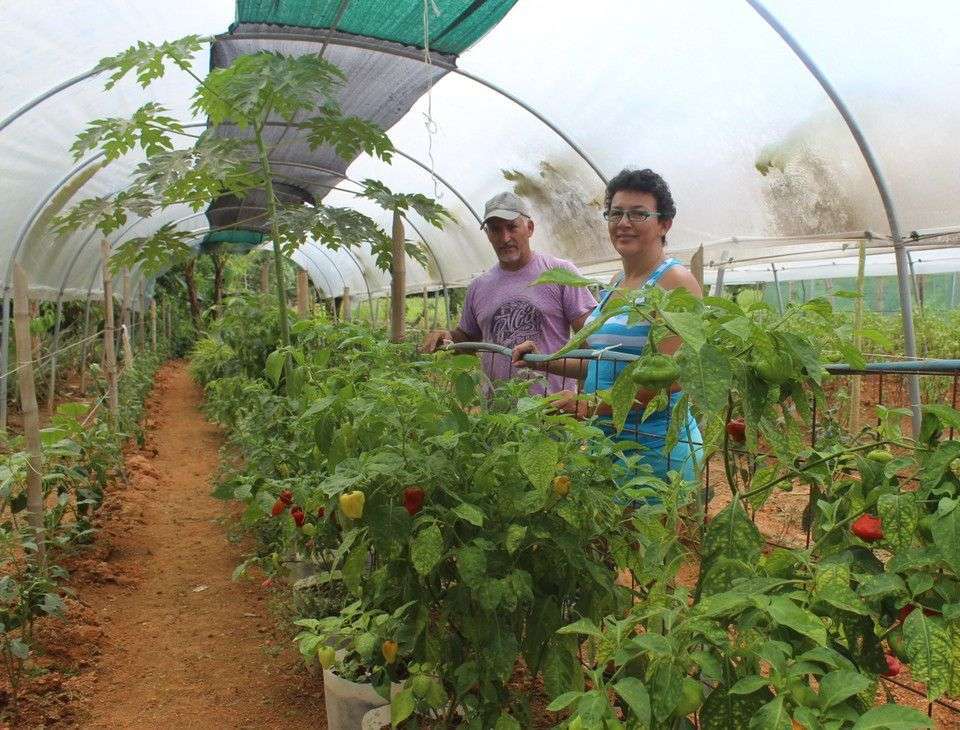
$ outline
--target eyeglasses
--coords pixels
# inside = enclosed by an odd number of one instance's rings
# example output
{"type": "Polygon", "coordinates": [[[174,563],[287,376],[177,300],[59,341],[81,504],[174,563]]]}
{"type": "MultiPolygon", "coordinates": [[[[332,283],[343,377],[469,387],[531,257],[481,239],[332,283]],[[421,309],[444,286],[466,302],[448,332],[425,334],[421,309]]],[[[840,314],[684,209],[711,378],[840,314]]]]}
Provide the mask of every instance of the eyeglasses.
{"type": "Polygon", "coordinates": [[[614,208],[603,212],[603,217],[611,224],[616,224],[620,222],[625,215],[628,221],[635,224],[644,222],[653,217],[661,217],[660,213],[637,208],[625,210],[614,208]]]}

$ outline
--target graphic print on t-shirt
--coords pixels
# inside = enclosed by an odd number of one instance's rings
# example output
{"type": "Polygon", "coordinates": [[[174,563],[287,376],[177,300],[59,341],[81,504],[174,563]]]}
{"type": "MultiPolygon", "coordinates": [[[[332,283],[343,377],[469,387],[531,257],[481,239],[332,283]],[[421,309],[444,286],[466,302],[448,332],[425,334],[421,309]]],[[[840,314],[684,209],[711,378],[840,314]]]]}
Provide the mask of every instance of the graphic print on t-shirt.
{"type": "Polygon", "coordinates": [[[490,330],[493,342],[502,346],[512,348],[527,340],[538,340],[542,335],[544,327],[544,318],[542,312],[528,300],[523,298],[516,298],[508,301],[499,306],[491,317],[490,330]]]}

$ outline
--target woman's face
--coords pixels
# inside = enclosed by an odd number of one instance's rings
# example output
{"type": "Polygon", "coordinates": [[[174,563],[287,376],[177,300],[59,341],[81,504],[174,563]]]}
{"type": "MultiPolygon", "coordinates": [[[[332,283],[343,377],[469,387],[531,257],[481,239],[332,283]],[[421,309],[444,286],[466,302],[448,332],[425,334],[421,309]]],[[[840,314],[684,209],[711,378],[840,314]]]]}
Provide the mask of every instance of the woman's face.
{"type": "Polygon", "coordinates": [[[608,230],[612,244],[621,257],[629,257],[661,250],[663,237],[672,225],[672,220],[650,216],[642,221],[631,221],[628,212],[633,211],[657,212],[656,200],[651,193],[624,190],[616,192],[612,198],[609,211],[612,215],[608,221],[608,230]],[[622,213],[617,221],[616,213],[622,213]]]}

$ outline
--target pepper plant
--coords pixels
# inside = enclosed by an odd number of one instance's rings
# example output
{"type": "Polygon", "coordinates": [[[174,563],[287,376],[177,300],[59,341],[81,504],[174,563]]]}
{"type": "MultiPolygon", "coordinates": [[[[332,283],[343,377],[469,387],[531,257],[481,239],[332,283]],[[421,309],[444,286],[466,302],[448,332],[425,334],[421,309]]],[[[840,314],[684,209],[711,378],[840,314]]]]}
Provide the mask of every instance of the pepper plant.
{"type": "MultiPolygon", "coordinates": [[[[588,670],[593,687],[557,697],[550,709],[572,711],[571,727],[672,727],[696,710],[701,728],[804,728],[930,727],[925,714],[892,703],[873,708],[880,678],[896,676],[906,662],[914,679],[925,684],[929,700],[960,691],[954,680],[960,612],[955,532],[960,443],[944,436],[960,425],[960,413],[946,406],[926,405],[923,430],[917,439],[906,439],[899,429],[907,411],[878,408],[879,427],[848,435],[836,422],[819,423],[816,442],[810,441],[814,405],[824,411],[824,372],[812,337],[789,325],[802,317],[829,328],[833,313],[827,300],[815,300],[778,315],[759,300],[695,299],[685,292],[656,290],[638,304],[630,291],[612,296],[599,321],[621,313],[652,324],[652,343],[667,335],[680,337],[683,343],[676,357],[680,386],[705,423],[705,452],[720,452],[733,501],[709,521],[701,544],[676,563],[665,563],[652,591],[624,617],[612,615],[600,624],[577,623],[565,628],[596,644],[596,661],[588,670]],[[791,490],[802,483],[811,491],[804,522],[811,538],[807,547],[769,549],[747,511],[760,508],[775,490],[791,490]],[[682,561],[700,565],[696,583],[682,580],[676,570],[682,561]]],[[[627,384],[601,395],[617,409],[629,408],[640,382],[626,369],[627,384]]],[[[844,348],[846,360],[862,363],[861,353],[844,348]]],[[[590,332],[581,332],[566,350],[577,346],[590,332]]],[[[668,534],[680,528],[668,514],[668,534]]]]}

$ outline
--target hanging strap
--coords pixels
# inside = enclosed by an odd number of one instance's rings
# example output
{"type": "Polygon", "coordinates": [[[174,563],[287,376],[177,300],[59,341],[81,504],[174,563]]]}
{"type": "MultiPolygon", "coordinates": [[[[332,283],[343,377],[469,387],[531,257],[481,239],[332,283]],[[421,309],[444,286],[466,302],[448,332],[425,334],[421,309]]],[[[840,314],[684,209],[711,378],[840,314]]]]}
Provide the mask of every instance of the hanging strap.
{"type": "MultiPolygon", "coordinates": [[[[676,258],[668,258],[659,264],[650,275],[644,284],[641,290],[654,286],[670,268],[680,263],[676,258]]],[[[602,308],[612,294],[622,282],[625,277],[625,273],[621,273],[603,294],[599,303],[599,307],[602,308]]]]}

